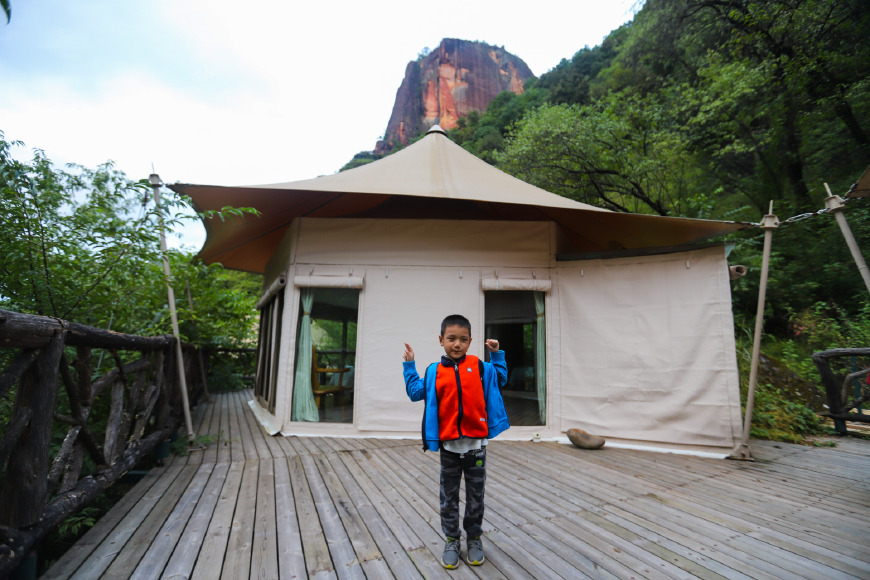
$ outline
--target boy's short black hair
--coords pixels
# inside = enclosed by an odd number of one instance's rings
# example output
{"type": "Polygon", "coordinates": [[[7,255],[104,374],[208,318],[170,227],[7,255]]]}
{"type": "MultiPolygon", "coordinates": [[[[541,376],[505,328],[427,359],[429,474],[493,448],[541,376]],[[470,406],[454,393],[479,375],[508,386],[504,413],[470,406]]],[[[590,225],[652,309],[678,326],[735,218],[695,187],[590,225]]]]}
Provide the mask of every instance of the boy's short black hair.
{"type": "Polygon", "coordinates": [[[447,316],[442,322],[440,334],[443,338],[447,326],[454,325],[467,329],[471,335],[471,325],[469,320],[464,316],[457,314],[447,316]]]}

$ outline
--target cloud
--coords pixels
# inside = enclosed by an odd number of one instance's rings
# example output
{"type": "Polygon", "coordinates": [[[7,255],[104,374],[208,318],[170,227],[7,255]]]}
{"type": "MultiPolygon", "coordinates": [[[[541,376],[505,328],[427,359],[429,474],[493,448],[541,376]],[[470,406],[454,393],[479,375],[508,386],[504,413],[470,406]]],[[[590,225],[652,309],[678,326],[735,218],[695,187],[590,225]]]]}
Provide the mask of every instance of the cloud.
{"type": "Polygon", "coordinates": [[[0,33],[0,129],[10,138],[44,149],[52,161],[93,166],[111,160],[132,179],[147,177],[153,165],[167,184],[175,181],[229,185],[289,181],[333,173],[359,151],[372,149],[385,128],[406,66],[425,47],[433,48],[446,36],[501,45],[524,60],[538,76],[586,45],[597,45],[608,32],[630,18],[633,0],[611,2],[539,0],[532,5],[520,0],[471,0],[457,5],[437,5],[409,0],[384,0],[376,4],[346,1],[288,2],[257,0],[242,4],[225,0],[126,0],[122,2],[45,0],[17,3],[12,23],[0,33]]]}

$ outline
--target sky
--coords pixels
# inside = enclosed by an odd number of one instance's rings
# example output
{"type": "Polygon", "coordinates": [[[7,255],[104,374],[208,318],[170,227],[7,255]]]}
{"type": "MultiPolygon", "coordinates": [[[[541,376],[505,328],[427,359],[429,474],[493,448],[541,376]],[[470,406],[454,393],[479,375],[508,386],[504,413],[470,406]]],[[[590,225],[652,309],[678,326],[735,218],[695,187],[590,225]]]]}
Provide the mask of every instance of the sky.
{"type": "MultiPolygon", "coordinates": [[[[110,160],[131,179],[143,179],[155,170],[165,182],[234,185],[286,182],[335,173],[358,152],[372,150],[385,131],[406,65],[426,48],[434,49],[444,37],[476,40],[503,47],[526,62],[535,75],[541,75],[586,46],[597,46],[609,33],[631,19],[642,0],[470,0],[440,3],[411,0],[350,1],[104,0],[11,0],[12,21],[0,25],[0,129],[7,139],[25,142],[17,157],[29,160],[31,149],[40,148],[58,167],[70,163],[93,167],[110,160]]],[[[169,244],[197,251],[205,239],[201,224],[190,224],[169,244]]]]}

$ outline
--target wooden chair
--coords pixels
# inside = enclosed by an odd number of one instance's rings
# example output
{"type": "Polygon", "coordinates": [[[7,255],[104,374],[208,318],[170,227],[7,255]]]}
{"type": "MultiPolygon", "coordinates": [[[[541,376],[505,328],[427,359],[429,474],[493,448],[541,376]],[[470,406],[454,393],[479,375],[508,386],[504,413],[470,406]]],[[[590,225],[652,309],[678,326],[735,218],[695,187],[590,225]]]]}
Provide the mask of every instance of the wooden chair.
{"type": "Polygon", "coordinates": [[[312,347],[312,389],[315,399],[315,403],[318,411],[325,410],[322,404],[325,396],[332,395],[336,395],[336,404],[340,406],[342,423],[345,419],[344,400],[344,393],[351,390],[351,387],[346,387],[342,386],[341,374],[346,373],[352,369],[350,367],[338,368],[321,367],[318,363],[316,347],[312,347]],[[339,374],[340,378],[337,385],[331,385],[321,382],[320,377],[324,374],[339,374]]]}

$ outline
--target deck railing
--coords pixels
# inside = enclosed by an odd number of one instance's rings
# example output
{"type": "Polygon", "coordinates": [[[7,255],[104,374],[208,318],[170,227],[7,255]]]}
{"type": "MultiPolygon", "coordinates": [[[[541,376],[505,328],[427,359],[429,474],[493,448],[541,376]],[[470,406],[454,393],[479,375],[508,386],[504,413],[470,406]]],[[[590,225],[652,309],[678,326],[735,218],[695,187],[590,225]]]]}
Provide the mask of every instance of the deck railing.
{"type": "Polygon", "coordinates": [[[841,348],[813,353],[812,357],[818,369],[826,392],[828,411],[822,414],[833,419],[836,431],[841,434],[847,433],[846,421],[870,423],[870,415],[864,415],[861,410],[863,404],[870,401],[870,384],[867,377],[870,373],[870,348],[841,348]],[[835,366],[840,367],[835,371],[835,366]]]}
{"type": "MultiPolygon", "coordinates": [[[[116,333],[49,317],[28,315],[0,310],[0,353],[8,363],[5,369],[0,365],[0,563],[0,579],[8,576],[34,548],[38,541],[69,516],[82,509],[175,431],[183,418],[173,336],[145,337],[116,333]],[[91,349],[105,349],[102,354],[113,368],[100,375],[91,349]]],[[[193,347],[184,345],[183,356],[190,402],[197,401],[204,385],[193,347]]]]}

